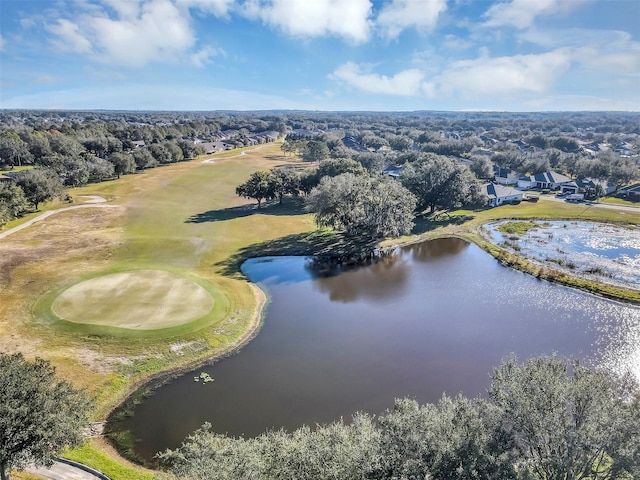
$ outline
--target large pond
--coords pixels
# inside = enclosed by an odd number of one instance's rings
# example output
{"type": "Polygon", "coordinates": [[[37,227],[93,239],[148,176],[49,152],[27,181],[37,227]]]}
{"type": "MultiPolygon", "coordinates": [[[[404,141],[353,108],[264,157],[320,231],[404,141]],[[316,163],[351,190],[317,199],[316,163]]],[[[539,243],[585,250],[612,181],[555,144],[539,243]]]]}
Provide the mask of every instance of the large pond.
{"type": "Polygon", "coordinates": [[[232,435],[256,436],[268,429],[293,429],[304,424],[324,423],[350,416],[355,411],[381,412],[392,406],[394,398],[408,396],[423,402],[435,402],[444,394],[484,395],[489,384],[489,373],[510,351],[522,358],[555,352],[582,357],[592,364],[617,371],[631,370],[640,378],[640,308],[612,302],[543,281],[506,268],[477,247],[455,238],[422,243],[399,250],[396,255],[374,265],[318,278],[309,267],[309,259],[298,257],[259,258],[245,262],[243,269],[250,279],[265,288],[270,298],[263,329],[239,354],[185,375],[164,386],[135,408],[134,415],[123,424],[140,440],[136,450],[146,459],[162,449],[176,447],[186,436],[205,422],[212,422],[215,431],[232,435]],[[203,371],[215,380],[207,383],[193,381],[203,371]]]}

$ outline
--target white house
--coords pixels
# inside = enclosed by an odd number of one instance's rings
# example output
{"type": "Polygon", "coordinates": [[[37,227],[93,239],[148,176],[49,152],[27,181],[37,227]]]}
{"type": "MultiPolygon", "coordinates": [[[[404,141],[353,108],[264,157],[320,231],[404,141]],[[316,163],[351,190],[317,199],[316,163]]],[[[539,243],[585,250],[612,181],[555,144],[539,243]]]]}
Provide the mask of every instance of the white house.
{"type": "Polygon", "coordinates": [[[527,177],[520,177],[517,183],[518,187],[526,189],[533,189],[531,188],[558,190],[564,183],[565,185],[573,181],[564,175],[552,171],[548,171],[543,173],[538,174],[527,177]]]}
{"type": "Polygon", "coordinates": [[[518,175],[513,171],[508,169],[496,167],[494,170],[495,175],[494,177],[495,183],[506,185],[516,185],[518,182],[518,175]]]}
{"type": "Polygon", "coordinates": [[[488,198],[488,205],[491,207],[499,206],[505,203],[509,203],[515,201],[523,201],[523,192],[510,187],[494,183],[489,183],[484,185],[483,186],[483,190],[488,198]]]}

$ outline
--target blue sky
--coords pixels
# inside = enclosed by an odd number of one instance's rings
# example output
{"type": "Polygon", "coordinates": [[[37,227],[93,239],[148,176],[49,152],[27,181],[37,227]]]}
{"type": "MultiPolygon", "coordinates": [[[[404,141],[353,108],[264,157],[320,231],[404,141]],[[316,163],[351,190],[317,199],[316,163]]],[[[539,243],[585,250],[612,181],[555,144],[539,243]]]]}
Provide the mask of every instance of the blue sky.
{"type": "Polygon", "coordinates": [[[263,0],[0,0],[0,108],[169,110],[252,110],[275,109],[335,110],[502,110],[511,111],[604,110],[640,111],[640,0],[263,0]]]}

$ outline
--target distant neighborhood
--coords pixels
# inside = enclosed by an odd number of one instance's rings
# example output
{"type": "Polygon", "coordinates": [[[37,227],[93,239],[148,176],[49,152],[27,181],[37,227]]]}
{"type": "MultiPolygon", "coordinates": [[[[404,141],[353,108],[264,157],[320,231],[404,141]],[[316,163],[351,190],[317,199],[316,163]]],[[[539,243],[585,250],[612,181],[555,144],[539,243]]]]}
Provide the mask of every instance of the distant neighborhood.
{"type": "Polygon", "coordinates": [[[479,202],[478,191],[483,195],[483,206],[492,207],[534,199],[530,192],[552,192],[565,197],[569,201],[592,200],[611,195],[630,201],[640,201],[640,115],[633,113],[533,113],[529,114],[420,112],[375,113],[323,112],[130,112],[2,111],[0,115],[0,184],[6,193],[0,192],[0,224],[21,215],[26,209],[22,200],[14,204],[5,199],[20,195],[11,184],[27,190],[25,199],[34,206],[50,198],[63,188],[108,180],[162,165],[235,149],[282,141],[283,155],[297,155],[314,168],[327,159],[354,161],[371,175],[381,175],[407,181],[405,170],[413,171],[436,158],[446,159],[467,184],[476,182],[479,187],[447,204],[449,208],[479,202]],[[40,195],[31,193],[26,181],[50,186],[40,195]],[[24,173],[33,168],[36,173],[24,173]]]}

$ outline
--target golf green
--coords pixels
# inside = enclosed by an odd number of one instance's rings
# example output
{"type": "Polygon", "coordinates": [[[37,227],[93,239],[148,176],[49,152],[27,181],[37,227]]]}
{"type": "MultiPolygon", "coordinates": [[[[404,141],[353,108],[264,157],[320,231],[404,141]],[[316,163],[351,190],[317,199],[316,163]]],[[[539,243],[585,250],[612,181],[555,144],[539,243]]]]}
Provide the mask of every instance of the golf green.
{"type": "Polygon", "coordinates": [[[186,324],[208,314],[213,308],[214,300],[207,290],[191,279],[174,273],[160,270],[134,270],[105,275],[87,280],[73,286],[62,292],[54,301],[51,308],[55,315],[70,322],[115,327],[138,330],[154,330],[186,324]]]}

